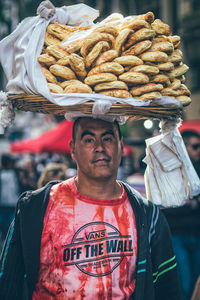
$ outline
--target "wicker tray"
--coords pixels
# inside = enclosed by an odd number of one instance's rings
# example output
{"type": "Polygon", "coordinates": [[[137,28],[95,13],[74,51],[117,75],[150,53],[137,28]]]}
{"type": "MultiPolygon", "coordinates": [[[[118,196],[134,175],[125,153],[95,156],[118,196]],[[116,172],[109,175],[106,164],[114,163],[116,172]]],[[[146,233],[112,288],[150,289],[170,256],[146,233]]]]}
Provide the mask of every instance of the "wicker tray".
{"type": "MultiPolygon", "coordinates": [[[[42,96],[38,95],[26,94],[20,94],[16,95],[8,95],[9,101],[10,99],[14,107],[20,110],[46,114],[63,115],[67,112],[72,111],[79,111],[85,114],[91,115],[92,113],[93,102],[92,101],[77,105],[67,106],[60,106],[53,103],[48,100],[42,96]]],[[[114,115],[129,116],[129,119],[136,120],[149,118],[152,119],[173,119],[182,116],[183,110],[181,107],[165,107],[153,104],[151,104],[148,106],[132,106],[128,104],[123,104],[117,103],[112,105],[109,112],[105,115],[114,115]]]]}

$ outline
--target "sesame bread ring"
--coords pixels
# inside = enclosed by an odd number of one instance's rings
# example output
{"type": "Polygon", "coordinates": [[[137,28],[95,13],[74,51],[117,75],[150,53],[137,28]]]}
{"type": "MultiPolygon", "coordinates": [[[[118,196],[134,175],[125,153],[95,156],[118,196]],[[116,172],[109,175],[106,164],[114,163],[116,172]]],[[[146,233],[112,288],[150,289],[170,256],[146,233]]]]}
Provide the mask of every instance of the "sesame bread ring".
{"type": "Polygon", "coordinates": [[[181,40],[180,36],[176,35],[172,35],[174,36],[169,36],[170,41],[173,43],[175,49],[176,48],[179,46],[179,45],[181,41],[181,40]]]}
{"type": "Polygon", "coordinates": [[[143,28],[136,31],[137,32],[132,33],[125,44],[125,49],[127,49],[133,45],[141,41],[153,38],[155,35],[155,31],[151,29],[145,28],[143,28]]]}
{"type": "Polygon", "coordinates": [[[97,66],[93,68],[89,71],[88,76],[101,73],[113,73],[117,75],[122,74],[124,71],[123,65],[122,67],[119,63],[113,62],[108,62],[97,66]]]}
{"type": "Polygon", "coordinates": [[[134,19],[142,19],[146,21],[150,24],[154,21],[155,17],[153,13],[151,12],[147,12],[146,14],[142,14],[134,17],[134,19]]]}
{"type": "Polygon", "coordinates": [[[60,44],[61,42],[61,41],[52,35],[47,32],[45,32],[45,36],[44,43],[47,47],[53,45],[60,44]]]}
{"type": "Polygon", "coordinates": [[[78,54],[72,53],[69,57],[69,62],[72,70],[76,73],[79,78],[83,80],[87,75],[87,73],[85,67],[84,59],[80,56],[78,54]]]}
{"type": "Polygon", "coordinates": [[[134,96],[139,96],[145,93],[147,93],[155,91],[161,91],[163,89],[163,85],[161,84],[150,83],[140,86],[133,87],[131,88],[130,93],[134,96]]]}
{"type": "Polygon", "coordinates": [[[91,86],[94,85],[95,85],[99,83],[105,82],[116,81],[117,79],[117,78],[114,74],[110,73],[98,73],[100,74],[96,74],[89,76],[87,76],[84,81],[86,85],[87,84],[91,86]]]}
{"type": "Polygon", "coordinates": [[[128,87],[126,83],[122,81],[120,81],[116,80],[118,81],[105,82],[95,85],[94,90],[97,92],[105,90],[115,89],[119,89],[128,90],[128,87]]]}
{"type": "Polygon", "coordinates": [[[180,83],[185,83],[186,79],[184,75],[179,76],[178,79],[182,82],[180,83]]]}
{"type": "Polygon", "coordinates": [[[156,74],[158,75],[151,76],[150,81],[150,82],[159,83],[167,85],[170,85],[171,84],[170,80],[168,76],[164,74],[156,74]]]}
{"type": "Polygon", "coordinates": [[[144,101],[159,99],[162,97],[161,93],[159,92],[148,92],[150,93],[146,93],[138,97],[134,97],[137,99],[140,99],[144,101]]]}
{"type": "Polygon", "coordinates": [[[59,85],[64,89],[68,86],[75,84],[82,84],[82,82],[78,80],[74,80],[76,79],[72,80],[69,80],[61,82],[59,85]]]}
{"type": "Polygon", "coordinates": [[[151,51],[161,51],[169,53],[171,53],[175,50],[174,49],[173,43],[165,41],[166,42],[158,42],[154,43],[154,41],[150,49],[148,50],[151,51]]]}
{"type": "Polygon", "coordinates": [[[51,72],[55,75],[59,77],[63,78],[67,80],[76,79],[76,76],[74,72],[69,68],[65,66],[61,66],[61,65],[56,64],[51,66],[50,67],[50,72],[51,72]]]}
{"type": "Polygon", "coordinates": [[[91,25],[83,27],[73,26],[68,26],[64,24],[62,24],[52,23],[47,26],[47,32],[56,37],[60,39],[61,40],[65,39],[67,36],[74,32],[78,30],[78,31],[82,30],[86,30],[91,28],[91,25]]]}
{"type": "Polygon", "coordinates": [[[164,42],[168,42],[172,43],[171,39],[169,38],[172,36],[160,35],[156,35],[153,40],[154,43],[164,42]]]}
{"type": "Polygon", "coordinates": [[[177,89],[178,95],[179,96],[185,95],[186,96],[191,96],[191,93],[187,87],[183,84],[182,83],[179,89],[177,89]]]}
{"type": "Polygon", "coordinates": [[[65,39],[67,35],[69,35],[72,31],[71,32],[70,27],[67,27],[66,25],[54,23],[53,24],[49,24],[47,27],[47,32],[52,35],[61,40],[65,39]]]}
{"type": "Polygon", "coordinates": [[[44,67],[42,67],[42,72],[43,70],[44,75],[46,78],[47,82],[52,83],[57,83],[57,79],[56,78],[49,70],[44,67]]]}
{"type": "Polygon", "coordinates": [[[191,98],[187,96],[177,96],[175,99],[179,101],[184,105],[182,106],[186,106],[190,104],[191,102],[191,98]]]}
{"type": "Polygon", "coordinates": [[[151,24],[152,24],[155,18],[154,14],[152,13],[154,12],[148,12],[143,15],[144,20],[151,24]]]}
{"type": "Polygon", "coordinates": [[[119,80],[123,81],[127,83],[140,84],[144,84],[149,82],[149,78],[146,74],[138,72],[133,72],[129,71],[124,73],[119,76],[119,80]]]}
{"type": "Polygon", "coordinates": [[[172,34],[171,29],[169,25],[163,22],[159,19],[156,19],[151,25],[152,29],[157,33],[155,34],[166,35],[170,35],[172,34]]]}
{"type": "Polygon", "coordinates": [[[56,59],[52,56],[46,53],[47,54],[42,54],[39,56],[38,57],[38,61],[39,63],[44,65],[49,66],[56,63],[56,59]]]}
{"type": "Polygon", "coordinates": [[[178,77],[185,74],[189,69],[189,68],[186,64],[182,64],[178,66],[174,68],[175,69],[170,72],[169,73],[169,78],[172,79],[176,77],[178,77]]]}
{"type": "Polygon", "coordinates": [[[48,46],[47,49],[48,54],[52,55],[56,58],[58,59],[63,58],[69,55],[69,53],[63,49],[63,48],[58,45],[50,45],[52,46],[48,46]]]}
{"type": "Polygon", "coordinates": [[[167,62],[168,60],[168,56],[165,52],[157,51],[148,51],[146,52],[141,54],[140,57],[143,61],[152,62],[167,62]]]}
{"type": "Polygon", "coordinates": [[[136,66],[130,69],[130,71],[136,72],[140,72],[144,73],[148,75],[155,75],[159,73],[159,71],[158,67],[149,65],[144,65],[145,64],[137,66],[136,66]]]}
{"type": "Polygon", "coordinates": [[[74,83],[76,84],[72,84],[66,87],[65,86],[64,93],[92,93],[92,91],[91,87],[86,84],[82,83],[74,83]]]}
{"type": "Polygon", "coordinates": [[[98,57],[102,51],[105,51],[109,49],[110,47],[109,43],[105,41],[101,41],[97,43],[85,58],[85,62],[86,68],[89,68],[94,62],[98,57]]]}
{"type": "Polygon", "coordinates": [[[174,97],[178,96],[178,91],[170,88],[165,88],[161,91],[162,95],[166,96],[170,96],[174,97]]]}
{"type": "Polygon", "coordinates": [[[97,59],[95,63],[95,66],[102,64],[106,62],[110,62],[111,61],[115,58],[118,57],[118,54],[116,50],[111,49],[111,50],[106,51],[101,54],[100,55],[97,59]]]}
{"type": "Polygon", "coordinates": [[[115,25],[111,24],[103,24],[105,25],[98,26],[94,31],[94,32],[107,33],[108,33],[114,36],[115,38],[118,34],[118,31],[115,25]]]}
{"type": "Polygon", "coordinates": [[[112,90],[113,89],[99,92],[99,94],[103,94],[107,96],[115,97],[120,98],[126,98],[131,97],[130,93],[126,90],[120,89],[114,89],[112,90]]]}
{"type": "Polygon", "coordinates": [[[183,58],[183,54],[181,50],[179,49],[177,49],[173,51],[171,55],[169,55],[168,60],[170,62],[175,63],[179,63],[181,62],[183,58]]]}
{"type": "Polygon", "coordinates": [[[52,83],[48,83],[48,85],[50,92],[55,93],[63,93],[63,91],[62,87],[59,86],[59,85],[52,83]]]}
{"type": "Polygon", "coordinates": [[[170,62],[166,62],[166,63],[157,64],[158,69],[162,71],[172,71],[174,68],[174,64],[170,62]]]}
{"type": "Polygon", "coordinates": [[[118,36],[116,38],[114,46],[114,50],[116,50],[118,54],[120,54],[122,49],[122,47],[126,41],[128,37],[132,32],[132,30],[127,28],[123,29],[123,30],[119,32],[118,36]]]}
{"type": "Polygon", "coordinates": [[[140,42],[139,42],[135,44],[128,49],[121,54],[123,55],[138,55],[146,51],[151,47],[152,43],[150,40],[145,40],[140,42]]]}
{"type": "Polygon", "coordinates": [[[127,21],[123,23],[122,28],[122,29],[127,28],[134,30],[137,30],[143,28],[150,28],[150,24],[143,19],[136,19],[133,17],[132,19],[127,21]]]}
{"type": "Polygon", "coordinates": [[[72,53],[80,51],[81,48],[83,44],[84,38],[80,38],[80,35],[79,38],[75,38],[75,40],[71,41],[66,44],[64,44],[62,45],[63,49],[65,49],[69,54],[72,53]]]}
{"type": "Polygon", "coordinates": [[[67,66],[65,65],[70,65],[70,63],[69,56],[67,56],[62,58],[58,60],[57,60],[56,64],[62,65],[67,66]]]}
{"type": "Polygon", "coordinates": [[[169,85],[169,87],[173,89],[177,89],[180,88],[181,84],[181,81],[179,79],[175,78],[172,80],[170,87],[169,85]]]}
{"type": "Polygon", "coordinates": [[[115,62],[116,62],[124,66],[131,66],[142,65],[143,63],[143,61],[141,59],[136,56],[130,55],[126,55],[128,56],[123,56],[115,58],[114,61],[115,62]]]}
{"type": "Polygon", "coordinates": [[[87,56],[90,50],[97,42],[101,41],[105,41],[111,43],[109,44],[113,44],[114,40],[114,36],[108,33],[103,33],[95,32],[91,34],[88,37],[83,40],[83,43],[80,51],[82,56],[85,57],[87,56]]]}
{"type": "Polygon", "coordinates": [[[185,84],[181,84],[180,89],[188,89],[186,85],[185,84]]]}

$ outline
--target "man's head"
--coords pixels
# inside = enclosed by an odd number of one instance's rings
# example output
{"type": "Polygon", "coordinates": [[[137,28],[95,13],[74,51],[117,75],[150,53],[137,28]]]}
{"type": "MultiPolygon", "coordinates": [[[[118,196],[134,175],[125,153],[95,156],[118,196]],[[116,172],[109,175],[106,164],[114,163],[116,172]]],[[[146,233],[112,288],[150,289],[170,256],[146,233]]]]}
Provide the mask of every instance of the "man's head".
{"type": "Polygon", "coordinates": [[[106,180],[110,178],[116,178],[118,169],[120,163],[123,150],[123,142],[119,126],[117,122],[109,122],[98,119],[94,119],[90,117],[83,117],[85,118],[80,118],[75,121],[73,131],[73,141],[70,142],[71,154],[73,159],[76,161],[78,170],[78,175],[87,178],[91,178],[97,180],[106,180]]]}
{"type": "Polygon", "coordinates": [[[196,131],[190,130],[186,130],[181,133],[181,134],[185,144],[189,155],[192,162],[200,162],[200,136],[196,131]]]}

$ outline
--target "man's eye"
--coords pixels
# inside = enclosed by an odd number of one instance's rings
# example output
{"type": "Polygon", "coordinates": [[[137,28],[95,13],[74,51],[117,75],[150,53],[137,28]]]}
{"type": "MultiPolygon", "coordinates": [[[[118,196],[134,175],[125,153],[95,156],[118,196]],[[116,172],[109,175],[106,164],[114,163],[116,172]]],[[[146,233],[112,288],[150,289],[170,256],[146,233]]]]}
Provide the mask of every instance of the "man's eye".
{"type": "Polygon", "coordinates": [[[113,137],[109,136],[105,136],[107,137],[104,137],[103,141],[104,139],[104,142],[112,142],[113,141],[113,137]]]}
{"type": "Polygon", "coordinates": [[[86,138],[84,142],[87,144],[95,142],[94,141],[94,139],[90,138],[86,138]]]}

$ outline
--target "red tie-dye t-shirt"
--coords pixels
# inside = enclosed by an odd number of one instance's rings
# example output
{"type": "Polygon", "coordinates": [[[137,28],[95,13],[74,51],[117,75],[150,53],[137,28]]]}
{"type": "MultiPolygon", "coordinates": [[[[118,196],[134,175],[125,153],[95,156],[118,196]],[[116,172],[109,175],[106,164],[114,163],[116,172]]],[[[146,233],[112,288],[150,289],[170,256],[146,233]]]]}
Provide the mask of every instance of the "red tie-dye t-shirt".
{"type": "Polygon", "coordinates": [[[107,200],[97,199],[85,196],[79,193],[76,187],[74,178],[68,180],[53,186],[50,192],[50,200],[46,211],[41,242],[40,259],[40,268],[37,283],[32,298],[34,300],[47,300],[85,299],[89,300],[104,299],[129,299],[135,288],[135,277],[137,246],[137,236],[135,218],[125,190],[119,199],[107,200]]]}

